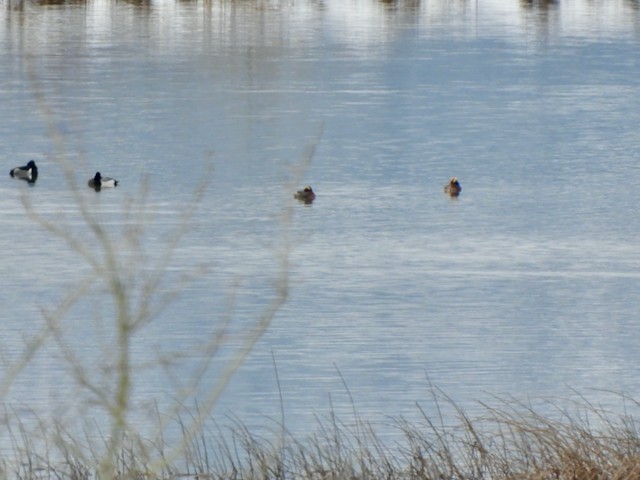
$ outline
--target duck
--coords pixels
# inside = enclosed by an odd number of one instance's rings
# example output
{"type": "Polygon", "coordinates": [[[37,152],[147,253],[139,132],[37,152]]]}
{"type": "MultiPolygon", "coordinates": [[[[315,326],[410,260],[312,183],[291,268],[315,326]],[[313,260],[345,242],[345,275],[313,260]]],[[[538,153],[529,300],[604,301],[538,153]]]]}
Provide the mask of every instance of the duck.
{"type": "Polygon", "coordinates": [[[444,189],[445,193],[446,193],[453,197],[457,197],[460,193],[462,189],[460,184],[457,178],[456,177],[452,177],[447,185],[445,185],[444,189]]]}
{"type": "Polygon", "coordinates": [[[101,190],[101,188],[113,188],[117,186],[119,182],[113,178],[109,177],[103,177],[100,172],[96,172],[94,178],[90,179],[88,183],[89,187],[93,188],[97,191],[101,190]]]}
{"type": "Polygon", "coordinates": [[[26,165],[13,168],[10,172],[10,177],[18,178],[26,181],[30,183],[34,183],[37,179],[38,175],[38,170],[34,160],[30,160],[26,165]]]}
{"type": "Polygon", "coordinates": [[[311,186],[307,185],[302,190],[298,190],[294,195],[295,199],[302,201],[306,203],[311,203],[317,197],[313,190],[311,186]]]}

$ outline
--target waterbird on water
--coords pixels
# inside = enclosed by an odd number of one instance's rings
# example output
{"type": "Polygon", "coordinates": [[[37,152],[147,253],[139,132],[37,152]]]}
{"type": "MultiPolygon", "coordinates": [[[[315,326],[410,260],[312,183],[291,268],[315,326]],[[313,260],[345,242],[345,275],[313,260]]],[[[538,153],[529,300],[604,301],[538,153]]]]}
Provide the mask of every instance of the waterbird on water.
{"type": "Polygon", "coordinates": [[[34,161],[30,160],[27,165],[13,168],[10,172],[10,177],[18,178],[26,181],[30,183],[35,183],[38,176],[38,170],[36,165],[34,161]]]}
{"type": "Polygon", "coordinates": [[[96,172],[94,178],[90,179],[88,183],[89,187],[93,188],[97,191],[99,191],[103,188],[113,188],[118,185],[118,181],[113,178],[109,177],[103,177],[100,172],[96,172]]]}
{"type": "Polygon", "coordinates": [[[460,184],[457,178],[456,177],[452,177],[447,185],[445,185],[444,189],[445,193],[446,193],[453,197],[457,197],[460,193],[462,189],[460,184]]]}
{"type": "Polygon", "coordinates": [[[295,198],[308,204],[309,203],[314,202],[312,201],[316,198],[316,194],[313,191],[311,187],[311,186],[306,185],[303,189],[298,191],[294,194],[294,198],[295,198]]]}

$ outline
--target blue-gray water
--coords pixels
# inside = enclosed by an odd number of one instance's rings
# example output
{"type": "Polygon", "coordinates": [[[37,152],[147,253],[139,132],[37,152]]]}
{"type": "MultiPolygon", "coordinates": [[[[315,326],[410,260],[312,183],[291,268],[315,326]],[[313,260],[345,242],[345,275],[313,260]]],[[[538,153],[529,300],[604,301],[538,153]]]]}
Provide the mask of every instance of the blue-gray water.
{"type": "MultiPolygon", "coordinates": [[[[148,178],[148,230],[131,265],[156,266],[166,250],[168,235],[193,211],[191,226],[173,252],[161,292],[176,288],[182,274],[196,274],[175,300],[133,339],[134,358],[147,368],[135,386],[135,405],[165,404],[192,371],[193,358],[165,374],[158,359],[173,352],[190,354],[228,318],[234,332],[252,324],[273,298],[284,231],[291,245],[289,298],[217,404],[215,417],[231,414],[258,430],[282,415],[292,432],[307,433],[317,413],[351,414],[352,408],[384,430],[386,416],[420,417],[416,402],[431,412],[431,383],[472,414],[480,410],[477,402],[510,397],[545,409],[544,398],[563,408],[581,395],[591,402],[622,412],[621,400],[610,391],[638,397],[640,257],[638,211],[640,121],[640,7],[633,1],[519,2],[339,2],[174,2],[133,4],[98,1],[64,6],[5,1],[0,12],[0,155],[7,177],[0,183],[2,304],[4,378],[49,314],[90,272],[89,264],[26,215],[22,201],[102,254],[98,243],[82,221],[59,159],[72,163],[88,210],[115,236],[128,224],[123,212],[148,178]],[[33,187],[9,177],[8,170],[34,158],[41,176],[33,187]],[[84,186],[97,170],[121,180],[118,189],[97,194],[84,186]],[[311,206],[295,203],[292,191],[308,182],[319,195],[311,206]],[[449,177],[458,176],[463,192],[455,201],[442,194],[449,177]],[[297,178],[296,168],[315,144],[311,165],[297,178]],[[207,191],[197,205],[193,195],[204,176],[207,191]],[[281,220],[288,207],[294,208],[290,226],[281,220]]],[[[99,283],[59,320],[63,339],[50,338],[12,384],[4,400],[44,419],[74,414],[98,415],[75,383],[63,353],[70,350],[94,380],[109,370],[97,360],[109,356],[113,310],[99,283]]],[[[219,371],[215,361],[200,387],[202,397],[219,371]]]]}

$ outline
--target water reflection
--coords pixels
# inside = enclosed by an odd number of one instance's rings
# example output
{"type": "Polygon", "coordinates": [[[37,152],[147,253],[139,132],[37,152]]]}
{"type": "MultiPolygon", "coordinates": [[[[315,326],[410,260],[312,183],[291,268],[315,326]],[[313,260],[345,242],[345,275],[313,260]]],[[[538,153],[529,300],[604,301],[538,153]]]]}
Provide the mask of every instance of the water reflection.
{"type": "Polygon", "coordinates": [[[557,8],[560,3],[556,0],[520,0],[521,6],[526,9],[538,9],[543,10],[551,8],[557,8]]]}
{"type": "Polygon", "coordinates": [[[79,5],[86,4],[88,0],[36,0],[36,4],[40,6],[56,6],[75,5],[79,5]]]}
{"type": "Polygon", "coordinates": [[[636,10],[640,10],[640,0],[626,0],[625,3],[631,8],[636,10]]]}
{"type": "MultiPolygon", "coordinates": [[[[246,43],[253,43],[258,36],[264,37],[263,43],[276,40],[286,29],[292,35],[308,40],[311,33],[301,28],[301,23],[313,17],[323,20],[331,32],[341,35],[348,34],[347,41],[368,45],[378,45],[382,35],[415,26],[422,29],[429,29],[449,23],[452,33],[457,33],[457,26],[462,20],[466,27],[459,32],[465,35],[486,31],[482,26],[498,22],[507,26],[515,40],[522,34],[522,13],[526,14],[525,28],[546,28],[564,9],[572,15],[572,23],[558,24],[558,28],[578,34],[587,34],[595,29],[602,31],[624,31],[630,28],[636,32],[640,27],[638,1],[626,0],[622,3],[594,2],[568,6],[556,0],[521,0],[516,5],[492,0],[480,3],[474,0],[423,2],[419,0],[356,0],[352,2],[316,1],[296,7],[294,15],[284,15],[287,9],[277,2],[267,8],[262,2],[201,2],[190,0],[121,0],[115,4],[108,0],[11,0],[3,3],[6,7],[5,14],[9,20],[11,11],[22,11],[29,6],[35,7],[85,5],[88,15],[84,26],[91,37],[104,32],[107,25],[111,24],[114,35],[117,19],[108,12],[115,5],[139,7],[128,14],[153,15],[153,23],[164,26],[156,31],[165,39],[178,37],[182,28],[181,16],[196,13],[206,13],[198,27],[215,32],[218,40],[233,36],[225,40],[237,45],[243,34],[248,37],[251,24],[255,25],[256,15],[262,16],[262,26],[252,31],[246,43]],[[247,25],[246,32],[241,25],[247,25]]],[[[44,27],[45,17],[31,19],[31,28],[38,34],[37,30],[44,27]]],[[[38,42],[39,48],[52,43],[49,39],[45,42],[38,42]]],[[[109,36],[100,35],[103,40],[110,40],[109,36]]]]}
{"type": "Polygon", "coordinates": [[[397,10],[401,9],[409,11],[414,11],[418,12],[420,8],[421,4],[421,0],[377,0],[382,4],[389,8],[391,10],[397,10]]]}
{"type": "Polygon", "coordinates": [[[120,2],[138,7],[150,8],[153,6],[154,2],[151,0],[119,0],[120,2]]]}

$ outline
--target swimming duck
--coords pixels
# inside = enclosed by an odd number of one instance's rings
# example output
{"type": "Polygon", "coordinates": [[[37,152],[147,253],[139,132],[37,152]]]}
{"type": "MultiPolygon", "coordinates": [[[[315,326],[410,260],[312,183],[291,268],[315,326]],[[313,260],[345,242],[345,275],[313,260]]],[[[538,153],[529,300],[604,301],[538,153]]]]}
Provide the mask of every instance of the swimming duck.
{"type": "Polygon", "coordinates": [[[38,170],[36,165],[34,161],[30,160],[27,165],[13,168],[10,172],[10,177],[18,178],[29,182],[34,184],[38,176],[38,170]]]}
{"type": "Polygon", "coordinates": [[[118,186],[118,181],[112,178],[108,177],[102,177],[101,172],[96,172],[94,178],[90,179],[88,183],[89,187],[93,188],[97,191],[101,190],[101,188],[112,188],[118,186]]]}
{"type": "Polygon", "coordinates": [[[316,196],[311,187],[311,186],[306,185],[303,189],[298,191],[294,194],[294,198],[295,198],[306,203],[311,203],[316,197],[316,196]]]}
{"type": "Polygon", "coordinates": [[[450,196],[454,197],[459,195],[462,189],[460,184],[457,178],[456,177],[452,177],[447,185],[445,185],[444,189],[445,193],[449,194],[450,196]]]}

